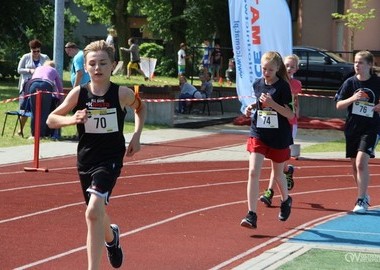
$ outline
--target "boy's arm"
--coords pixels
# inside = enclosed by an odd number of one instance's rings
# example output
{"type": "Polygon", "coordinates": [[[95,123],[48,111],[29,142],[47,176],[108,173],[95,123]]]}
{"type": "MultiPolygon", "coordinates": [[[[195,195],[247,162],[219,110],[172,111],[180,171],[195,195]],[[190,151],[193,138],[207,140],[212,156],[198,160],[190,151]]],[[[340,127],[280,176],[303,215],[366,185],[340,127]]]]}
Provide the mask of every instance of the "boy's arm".
{"type": "Polygon", "coordinates": [[[79,86],[71,90],[67,96],[59,106],[52,112],[49,115],[46,122],[50,129],[55,129],[60,128],[65,126],[74,125],[80,123],[84,123],[87,119],[87,114],[86,110],[77,111],[72,115],[68,115],[75,107],[77,104],[79,96],[80,87],[79,86]]]}
{"type": "Polygon", "coordinates": [[[135,128],[134,133],[128,147],[126,155],[128,156],[132,156],[140,150],[140,139],[146,117],[146,104],[142,101],[138,95],[136,95],[130,88],[120,86],[119,90],[119,94],[121,105],[124,108],[128,106],[135,111],[135,128]]]}

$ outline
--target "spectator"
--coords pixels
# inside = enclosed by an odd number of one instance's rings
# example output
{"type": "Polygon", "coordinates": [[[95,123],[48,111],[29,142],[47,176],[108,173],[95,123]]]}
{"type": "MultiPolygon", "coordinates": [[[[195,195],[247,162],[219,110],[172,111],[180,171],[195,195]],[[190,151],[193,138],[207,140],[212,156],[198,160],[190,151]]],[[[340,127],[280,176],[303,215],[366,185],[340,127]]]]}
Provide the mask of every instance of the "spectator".
{"type": "Polygon", "coordinates": [[[88,83],[90,81],[90,77],[89,75],[84,68],[84,60],[83,51],[79,49],[77,45],[76,44],[72,42],[68,42],[65,46],[65,51],[68,56],[74,58],[72,59],[71,70],[71,82],[73,87],[84,84],[88,83]]]}
{"type": "MultiPolygon", "coordinates": [[[[37,39],[32,39],[29,43],[30,52],[23,55],[20,60],[18,64],[18,68],[17,70],[20,75],[19,80],[19,93],[20,111],[22,112],[28,110],[27,105],[27,100],[24,100],[24,86],[26,82],[31,78],[36,68],[43,65],[47,61],[51,59],[45,54],[41,54],[41,49],[42,43],[37,39]]],[[[20,122],[20,128],[18,132],[19,136],[23,134],[23,129],[27,120],[27,117],[21,115],[20,122]]]]}
{"type": "Polygon", "coordinates": [[[208,72],[200,75],[201,84],[200,91],[202,95],[203,98],[207,98],[211,97],[212,92],[213,90],[213,86],[211,78],[211,74],[212,73],[208,72]]]}
{"type": "Polygon", "coordinates": [[[192,56],[186,54],[187,45],[185,43],[181,43],[180,46],[180,48],[177,53],[178,57],[178,75],[179,77],[183,75],[184,76],[186,72],[186,59],[190,58],[192,56]]]}
{"type": "Polygon", "coordinates": [[[122,50],[130,53],[130,60],[127,66],[127,79],[129,79],[131,75],[132,71],[132,69],[136,70],[137,72],[143,76],[146,81],[149,79],[144,73],[141,69],[139,63],[140,63],[139,46],[138,46],[136,41],[133,37],[128,40],[128,44],[130,45],[130,48],[128,49],[124,47],[119,48],[122,50]]]}
{"type": "MultiPolygon", "coordinates": [[[[45,89],[49,90],[54,93],[50,96],[43,92],[42,99],[41,122],[41,126],[40,131],[41,137],[53,137],[57,140],[59,137],[58,130],[51,130],[47,127],[46,122],[48,116],[58,105],[63,96],[59,94],[63,92],[63,85],[60,76],[55,68],[55,62],[50,60],[45,62],[43,66],[40,66],[35,69],[29,89],[28,89],[30,93],[34,93],[38,89],[45,89]],[[42,79],[37,81],[36,79],[42,79]]],[[[35,132],[34,127],[34,122],[35,116],[33,112],[32,116],[31,127],[31,131],[33,137],[35,132]]],[[[34,109],[32,106],[32,110],[34,113],[34,109]]]]}
{"type": "Polygon", "coordinates": [[[215,47],[212,53],[211,54],[210,62],[212,75],[211,74],[211,78],[215,81],[219,81],[220,75],[220,71],[222,67],[223,61],[223,54],[220,48],[220,46],[219,44],[215,44],[215,47]]]}
{"type": "Polygon", "coordinates": [[[205,39],[203,43],[203,51],[202,64],[203,72],[206,73],[209,71],[210,61],[211,54],[212,50],[212,48],[208,39],[205,39]]]}
{"type": "Polygon", "coordinates": [[[106,39],[106,43],[109,45],[114,48],[115,54],[115,62],[118,62],[119,60],[119,56],[118,51],[119,51],[117,39],[117,33],[115,29],[113,28],[108,28],[108,34],[106,39]]]}
{"type": "MultiPolygon", "coordinates": [[[[203,98],[201,92],[197,90],[194,86],[187,82],[187,80],[185,76],[181,75],[179,78],[179,82],[180,90],[179,99],[191,99],[196,98],[194,99],[199,99],[203,98]]],[[[185,101],[180,101],[179,104],[178,112],[181,113],[185,113],[185,110],[187,102],[185,101]]]]}

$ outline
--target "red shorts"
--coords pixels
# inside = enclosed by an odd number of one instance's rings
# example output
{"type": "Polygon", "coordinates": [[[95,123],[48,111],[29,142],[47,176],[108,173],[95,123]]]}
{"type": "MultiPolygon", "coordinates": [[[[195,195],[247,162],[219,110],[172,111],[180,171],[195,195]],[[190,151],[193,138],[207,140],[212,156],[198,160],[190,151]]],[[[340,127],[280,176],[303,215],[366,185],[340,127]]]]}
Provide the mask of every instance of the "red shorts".
{"type": "Polygon", "coordinates": [[[265,144],[260,140],[256,138],[250,137],[247,141],[247,151],[256,153],[259,153],[263,155],[267,158],[277,163],[281,163],[286,161],[290,159],[290,148],[280,149],[271,148],[265,144]]]}

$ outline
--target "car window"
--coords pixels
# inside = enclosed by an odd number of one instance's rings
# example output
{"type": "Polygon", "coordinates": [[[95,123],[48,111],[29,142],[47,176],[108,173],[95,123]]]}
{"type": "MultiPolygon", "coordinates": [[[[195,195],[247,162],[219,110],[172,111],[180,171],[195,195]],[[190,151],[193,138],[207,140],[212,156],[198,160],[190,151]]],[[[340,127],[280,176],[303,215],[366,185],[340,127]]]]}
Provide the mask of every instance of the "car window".
{"type": "Polygon", "coordinates": [[[306,62],[307,61],[307,57],[309,57],[309,62],[317,62],[324,63],[324,57],[326,56],[318,52],[312,51],[305,51],[295,50],[294,53],[298,55],[299,59],[306,62]]]}

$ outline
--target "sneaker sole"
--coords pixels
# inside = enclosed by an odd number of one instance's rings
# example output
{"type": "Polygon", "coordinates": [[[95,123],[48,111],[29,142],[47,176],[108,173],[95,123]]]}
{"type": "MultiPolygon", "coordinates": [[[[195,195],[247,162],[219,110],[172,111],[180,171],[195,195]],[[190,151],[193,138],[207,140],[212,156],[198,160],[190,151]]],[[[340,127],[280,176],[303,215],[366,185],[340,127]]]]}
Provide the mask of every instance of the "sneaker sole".
{"type": "Polygon", "coordinates": [[[244,220],[242,220],[240,224],[241,226],[249,229],[255,229],[258,227],[253,226],[249,223],[244,220]]]}

